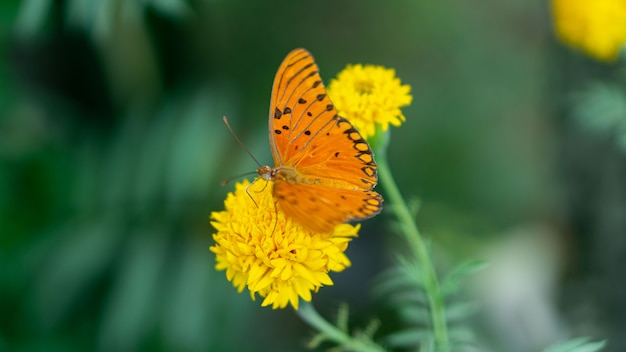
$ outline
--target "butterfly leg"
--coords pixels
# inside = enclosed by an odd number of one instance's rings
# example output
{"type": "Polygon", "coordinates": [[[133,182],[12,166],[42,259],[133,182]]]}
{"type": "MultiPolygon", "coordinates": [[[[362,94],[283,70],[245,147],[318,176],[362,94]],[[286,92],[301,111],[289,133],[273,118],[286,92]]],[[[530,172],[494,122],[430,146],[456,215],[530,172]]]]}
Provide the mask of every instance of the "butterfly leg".
{"type": "Polygon", "coordinates": [[[247,186],[246,185],[245,191],[250,198],[258,209],[258,204],[252,196],[250,192],[249,193],[249,189],[256,181],[255,179],[254,181],[247,186]]]}

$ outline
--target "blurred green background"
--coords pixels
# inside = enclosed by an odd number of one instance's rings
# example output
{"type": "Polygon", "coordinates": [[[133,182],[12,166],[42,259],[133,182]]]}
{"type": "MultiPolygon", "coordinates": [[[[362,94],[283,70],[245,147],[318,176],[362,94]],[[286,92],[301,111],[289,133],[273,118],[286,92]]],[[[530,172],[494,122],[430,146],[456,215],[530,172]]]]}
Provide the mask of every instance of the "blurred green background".
{"type": "MultiPolygon", "coordinates": [[[[408,121],[393,133],[388,157],[404,195],[422,200],[417,224],[431,239],[441,271],[467,258],[489,259],[492,267],[468,285],[468,294],[484,304],[472,322],[483,351],[535,351],[569,335],[610,339],[607,351],[626,350],[626,288],[624,271],[626,207],[624,150],[611,128],[593,128],[596,116],[611,114],[626,120],[623,73],[617,65],[602,65],[560,46],[553,38],[549,6],[546,1],[376,1],[108,0],[5,0],[0,7],[0,351],[302,351],[312,332],[288,309],[274,312],[236,291],[221,272],[215,272],[209,213],[219,209],[232,184],[222,188],[219,180],[257,167],[230,135],[220,119],[227,115],[240,137],[262,163],[271,163],[266,131],[268,104],[274,72],[287,52],[301,46],[313,52],[326,83],[348,63],[371,63],[395,68],[403,82],[412,86],[413,104],[404,110],[408,121]]],[[[381,300],[367,294],[376,275],[390,265],[398,247],[389,213],[367,221],[348,252],[354,266],[333,277],[336,285],[322,289],[313,299],[319,310],[331,318],[340,302],[349,302],[355,325],[379,316],[383,333],[402,324],[381,300]]]]}

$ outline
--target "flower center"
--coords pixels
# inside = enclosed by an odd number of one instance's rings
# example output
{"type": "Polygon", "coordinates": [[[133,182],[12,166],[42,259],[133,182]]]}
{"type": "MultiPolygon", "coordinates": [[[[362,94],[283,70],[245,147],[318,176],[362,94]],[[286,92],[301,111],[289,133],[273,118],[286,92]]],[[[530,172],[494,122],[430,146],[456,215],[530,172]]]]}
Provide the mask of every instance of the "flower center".
{"type": "Polygon", "coordinates": [[[367,95],[371,94],[374,88],[374,83],[370,80],[364,80],[356,82],[355,86],[356,92],[362,95],[367,95]]]}

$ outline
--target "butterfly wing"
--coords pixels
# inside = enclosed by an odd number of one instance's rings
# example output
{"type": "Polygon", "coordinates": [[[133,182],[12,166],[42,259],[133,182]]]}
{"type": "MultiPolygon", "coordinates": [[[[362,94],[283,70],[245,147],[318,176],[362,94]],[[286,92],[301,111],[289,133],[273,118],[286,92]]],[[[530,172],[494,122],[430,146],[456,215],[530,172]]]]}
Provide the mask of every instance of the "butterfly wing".
{"type": "Polygon", "coordinates": [[[274,188],[274,194],[283,212],[302,225],[315,232],[325,233],[330,231],[338,224],[351,219],[362,219],[378,213],[381,207],[382,197],[376,192],[369,190],[361,190],[357,191],[317,185],[282,182],[278,182],[274,188]]]}
{"type": "Polygon", "coordinates": [[[383,198],[375,192],[371,191],[377,182],[377,168],[369,145],[347,119],[340,117],[328,96],[313,58],[309,52],[303,49],[297,49],[288,54],[278,69],[274,82],[270,107],[269,127],[270,143],[277,171],[283,168],[294,169],[298,176],[290,182],[277,182],[274,192],[287,214],[298,219],[310,218],[316,223],[324,223],[326,216],[334,225],[345,221],[367,218],[379,212],[383,198]],[[319,197],[321,202],[332,211],[315,209],[326,209],[309,203],[303,198],[304,194],[319,197]],[[285,200],[281,200],[280,195],[292,202],[300,196],[299,206],[287,205],[285,200]],[[343,194],[349,200],[337,199],[328,192],[343,194]],[[295,192],[296,197],[286,197],[289,192],[295,192]],[[371,206],[372,199],[376,200],[376,206],[371,206]]]}
{"type": "Polygon", "coordinates": [[[372,189],[377,182],[376,167],[370,147],[348,120],[338,116],[336,109],[327,95],[313,58],[309,52],[303,49],[297,49],[288,54],[278,70],[274,82],[270,107],[269,130],[271,148],[276,166],[294,166],[299,171],[306,174],[320,174],[325,177],[349,182],[360,188],[372,189]]]}

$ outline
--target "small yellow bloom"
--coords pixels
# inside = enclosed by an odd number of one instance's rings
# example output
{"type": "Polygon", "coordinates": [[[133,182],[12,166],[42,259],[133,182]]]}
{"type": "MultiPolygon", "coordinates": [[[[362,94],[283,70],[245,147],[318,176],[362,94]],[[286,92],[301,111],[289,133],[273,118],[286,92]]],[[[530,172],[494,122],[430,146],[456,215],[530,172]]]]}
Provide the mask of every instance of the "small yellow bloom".
{"type": "Polygon", "coordinates": [[[552,8],[555,30],[560,40],[571,46],[582,50],[594,58],[604,61],[611,62],[617,59],[622,46],[626,43],[626,0],[552,0],[552,8]]]}
{"type": "Polygon", "coordinates": [[[282,213],[272,195],[273,185],[271,181],[258,180],[251,185],[249,180],[236,184],[234,192],[227,195],[224,211],[211,213],[211,223],[217,231],[213,236],[216,244],[209,249],[216,254],[216,270],[226,270],[226,276],[241,293],[247,286],[253,301],[257,293],[264,298],[262,306],[272,305],[274,309],[283,308],[290,304],[297,310],[299,298],[311,302],[311,291],[316,292],[321,286],[334,284],[328,274],[330,271],[339,272],[350,266],[350,261],[344,253],[353,237],[357,236],[360,225],[339,224],[331,233],[315,233],[308,231],[282,213]]]}
{"type": "Polygon", "coordinates": [[[389,124],[399,126],[406,120],[400,108],[409,105],[412,100],[409,85],[402,85],[400,79],[396,77],[394,69],[388,69],[380,66],[355,64],[347,66],[344,70],[339,73],[336,79],[331,80],[328,89],[328,93],[340,115],[346,118],[357,128],[364,138],[368,138],[374,135],[376,130],[376,125],[380,126],[383,131],[387,131],[389,124]]]}

